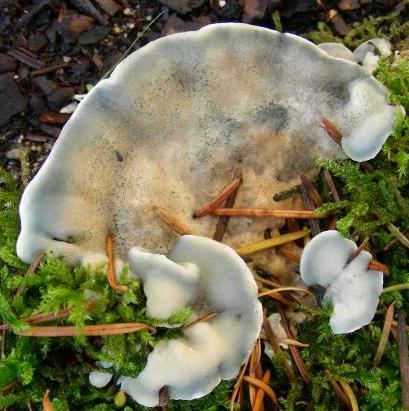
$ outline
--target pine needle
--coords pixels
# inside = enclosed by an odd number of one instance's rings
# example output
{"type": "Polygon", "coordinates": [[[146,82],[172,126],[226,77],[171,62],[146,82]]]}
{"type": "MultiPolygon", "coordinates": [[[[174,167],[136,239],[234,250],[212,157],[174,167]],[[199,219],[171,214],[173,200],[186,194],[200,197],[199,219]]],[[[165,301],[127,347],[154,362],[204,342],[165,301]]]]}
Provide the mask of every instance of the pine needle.
{"type": "Polygon", "coordinates": [[[394,302],[388,308],[385,317],[385,319],[381,336],[373,362],[373,367],[377,367],[381,361],[388,342],[390,332],[392,324],[394,313],[394,302]]]}
{"type": "Polygon", "coordinates": [[[123,292],[127,291],[127,287],[122,285],[117,284],[116,277],[115,266],[114,243],[113,234],[109,233],[106,238],[106,252],[108,257],[107,278],[110,285],[115,291],[119,292],[123,292]]]}
{"type": "Polygon", "coordinates": [[[314,211],[304,210],[280,210],[272,209],[250,208],[217,208],[210,214],[217,216],[244,217],[242,218],[284,218],[307,219],[323,219],[327,217],[327,215],[316,215],[314,211]]]}
{"type": "Polygon", "coordinates": [[[406,324],[405,315],[401,313],[398,318],[398,335],[399,349],[400,369],[401,377],[402,407],[405,411],[409,411],[409,365],[408,342],[406,332],[407,327],[406,324]]]}
{"type": "Polygon", "coordinates": [[[184,235],[193,234],[193,229],[191,228],[184,222],[178,218],[169,210],[163,207],[155,205],[151,208],[165,224],[179,235],[184,235]]]}
{"type": "Polygon", "coordinates": [[[219,314],[215,312],[211,312],[191,322],[184,327],[185,329],[193,326],[200,322],[207,321],[217,316],[219,314]]]}
{"type": "Polygon", "coordinates": [[[342,135],[338,128],[334,125],[332,121],[325,117],[322,117],[320,127],[324,129],[329,137],[339,146],[342,148],[342,135]]]}
{"type": "MultiPolygon", "coordinates": [[[[262,408],[264,396],[265,391],[259,388],[257,392],[254,404],[252,408],[252,411],[260,411],[262,408]]],[[[266,385],[269,382],[271,374],[270,370],[267,370],[264,374],[262,378],[262,380],[266,385]]]]}
{"type": "Polygon", "coordinates": [[[278,401],[276,395],[271,387],[262,380],[253,377],[247,376],[243,376],[243,380],[257,387],[261,388],[277,407],[279,406],[278,401]]]}
{"type": "Polygon", "coordinates": [[[270,290],[265,291],[259,294],[258,297],[263,297],[268,295],[272,295],[276,293],[285,292],[291,291],[304,293],[309,295],[315,299],[315,295],[309,290],[301,287],[291,286],[284,286],[286,287],[281,287],[270,290]]]}
{"type": "Polygon", "coordinates": [[[54,407],[53,407],[49,398],[50,391],[51,390],[47,389],[44,395],[43,400],[43,410],[46,411],[54,411],[54,407]]]}
{"type": "Polygon", "coordinates": [[[355,395],[351,387],[350,387],[348,383],[341,381],[339,383],[341,386],[344,392],[348,398],[350,403],[351,410],[354,411],[359,411],[359,408],[357,400],[355,395]]]}

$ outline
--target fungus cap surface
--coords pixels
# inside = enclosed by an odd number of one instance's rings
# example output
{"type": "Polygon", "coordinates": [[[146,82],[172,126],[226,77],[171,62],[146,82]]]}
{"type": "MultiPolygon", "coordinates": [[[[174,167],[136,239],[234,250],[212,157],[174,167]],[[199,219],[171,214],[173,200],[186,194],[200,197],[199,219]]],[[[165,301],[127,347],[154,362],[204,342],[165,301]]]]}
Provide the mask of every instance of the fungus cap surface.
{"type": "Polygon", "coordinates": [[[343,238],[339,232],[334,230],[328,230],[314,237],[305,248],[301,256],[300,273],[305,283],[309,285],[317,284],[326,288],[324,299],[333,302],[333,313],[330,320],[331,328],[335,334],[339,334],[352,332],[370,323],[375,314],[379,300],[379,296],[382,292],[383,282],[383,273],[367,269],[372,256],[367,251],[361,251],[353,260],[348,263],[349,258],[358,247],[350,240],[343,238]]]}
{"type": "MultiPolygon", "coordinates": [[[[241,365],[250,354],[261,329],[262,319],[262,308],[257,296],[257,286],[248,267],[238,254],[229,247],[207,238],[187,235],[180,238],[169,255],[169,264],[179,265],[183,268],[188,265],[196,267],[199,279],[196,288],[191,289],[191,306],[194,312],[194,318],[201,317],[203,313],[216,312],[217,316],[209,320],[195,324],[182,330],[185,337],[159,342],[148,357],[147,365],[136,378],[121,377],[121,388],[129,394],[139,403],[146,406],[155,406],[159,404],[159,390],[166,385],[171,399],[195,399],[205,395],[218,385],[221,380],[234,378],[238,373],[241,365]]],[[[165,299],[175,299],[180,301],[178,287],[183,289],[185,282],[183,276],[172,276],[168,281],[173,284],[167,289],[162,287],[160,268],[164,267],[165,256],[149,255],[144,251],[133,249],[130,253],[131,272],[145,279],[151,279],[147,301],[148,306],[166,304],[165,299]],[[146,260],[139,265],[141,256],[146,260]],[[157,276],[160,281],[154,281],[157,276]]]]}
{"type": "MultiPolygon", "coordinates": [[[[181,33],[154,41],[132,54],[116,67],[110,78],[99,82],[79,105],[66,125],[45,164],[24,192],[20,206],[21,230],[17,245],[17,254],[28,263],[41,251],[48,249],[73,264],[79,263],[85,253],[103,253],[106,233],[110,231],[115,235],[117,256],[123,259],[134,245],[166,254],[177,236],[164,226],[151,208],[154,204],[167,208],[190,225],[195,234],[212,237],[215,225],[213,218],[191,219],[193,211],[205,204],[225,187],[237,165],[242,167],[244,178],[236,199],[236,207],[297,208],[297,198],[274,204],[273,195],[296,185],[299,174],[313,172],[313,159],[319,156],[338,158],[346,155],[319,126],[322,117],[330,118],[343,134],[342,143],[347,155],[356,160],[366,160],[377,153],[395,124],[395,108],[389,105],[386,89],[355,63],[331,57],[310,42],[297,36],[243,24],[228,23],[211,25],[197,32],[181,33]]],[[[248,219],[231,219],[224,241],[234,247],[257,241],[265,228],[264,222],[248,219]]],[[[271,228],[278,228],[283,223],[279,220],[271,223],[271,228]]],[[[264,260],[274,261],[274,251],[264,260]]],[[[259,262],[264,254],[253,257],[259,262]]]]}

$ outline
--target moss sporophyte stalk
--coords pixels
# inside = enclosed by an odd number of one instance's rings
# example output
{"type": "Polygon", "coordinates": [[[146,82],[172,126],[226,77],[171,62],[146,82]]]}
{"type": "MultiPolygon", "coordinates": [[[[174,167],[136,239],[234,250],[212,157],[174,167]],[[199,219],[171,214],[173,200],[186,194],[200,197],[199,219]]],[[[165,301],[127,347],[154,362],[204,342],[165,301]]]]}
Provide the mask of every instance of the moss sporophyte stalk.
{"type": "MultiPolygon", "coordinates": [[[[160,321],[146,317],[146,297],[139,282],[128,277],[126,265],[118,282],[127,288],[118,294],[109,284],[104,270],[90,267],[72,267],[50,254],[46,253],[33,273],[26,275],[28,265],[19,260],[14,251],[19,228],[18,208],[22,188],[7,172],[1,171],[0,214],[0,286],[0,313],[5,325],[1,328],[0,409],[26,410],[28,401],[36,409],[42,406],[45,393],[49,390],[50,403],[54,410],[145,410],[122,393],[114,382],[99,390],[89,383],[89,374],[98,368],[97,363],[112,362],[113,381],[122,375],[137,376],[146,364],[148,354],[159,341],[181,335],[181,328],[160,330],[160,321]],[[47,326],[72,326],[78,331],[74,337],[38,338],[21,336],[31,325],[26,319],[59,312],[60,318],[47,317],[47,326]],[[114,324],[139,323],[159,328],[156,334],[147,329],[127,334],[86,337],[83,332],[89,324],[114,324]]],[[[296,358],[281,348],[271,360],[260,351],[263,374],[259,379],[265,380],[283,410],[299,410],[308,405],[315,410],[338,410],[342,403],[354,404],[355,399],[361,410],[402,410],[401,393],[400,361],[397,337],[398,323],[391,312],[409,314],[409,258],[405,241],[409,224],[409,119],[401,115],[394,131],[377,157],[367,167],[349,160],[337,161],[318,159],[316,164],[331,173],[341,201],[333,201],[330,188],[323,179],[313,181],[325,203],[314,212],[318,214],[336,214],[336,227],[343,235],[359,243],[368,236],[373,255],[389,268],[389,275],[384,277],[385,289],[373,321],[367,326],[351,334],[333,335],[329,323],[333,308],[309,304],[292,290],[281,290],[276,300],[261,287],[263,307],[267,316],[289,303],[294,316],[303,315],[304,320],[294,328],[294,322],[288,330],[296,340],[308,346],[297,347],[299,368],[286,369],[287,360],[296,358]],[[382,354],[380,360],[379,347],[385,327],[390,329],[389,340],[381,344],[382,354]],[[303,378],[302,367],[307,371],[308,378],[303,378]]],[[[406,60],[381,59],[376,76],[390,90],[392,102],[409,110],[409,67],[406,60]]],[[[228,409],[235,380],[222,383],[205,398],[192,401],[169,401],[168,410],[214,411],[228,409]]],[[[243,389],[243,409],[250,409],[250,391],[257,397],[258,389],[249,389],[253,377],[247,375],[240,385],[243,389]]],[[[185,308],[171,319],[177,326],[187,321],[192,312],[185,308]]],[[[272,287],[270,277],[261,270],[259,276],[264,287],[272,287]]],[[[252,362],[257,365],[255,353],[252,362]]]]}

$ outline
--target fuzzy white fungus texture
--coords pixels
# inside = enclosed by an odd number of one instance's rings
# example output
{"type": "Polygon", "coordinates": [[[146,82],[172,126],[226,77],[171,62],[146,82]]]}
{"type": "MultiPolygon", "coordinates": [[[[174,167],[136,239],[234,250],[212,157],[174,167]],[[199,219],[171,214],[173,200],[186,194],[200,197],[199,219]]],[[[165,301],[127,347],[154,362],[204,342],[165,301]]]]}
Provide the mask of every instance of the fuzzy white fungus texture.
{"type": "MultiPolygon", "coordinates": [[[[235,207],[282,208],[303,207],[296,196],[279,203],[273,201],[273,195],[297,184],[299,175],[314,172],[313,159],[317,157],[338,158],[347,156],[359,161],[374,157],[395,125],[395,107],[388,104],[388,93],[381,84],[354,62],[332,57],[315,45],[300,37],[244,24],[227,23],[210,25],[196,32],[175,34],[152,42],[132,54],[116,67],[110,78],[99,82],[79,105],[65,126],[47,161],[24,192],[20,207],[21,229],[16,252],[25,262],[31,262],[40,251],[50,250],[73,264],[79,264],[85,255],[104,254],[106,232],[112,232],[116,239],[116,255],[124,261],[130,248],[137,245],[159,253],[166,253],[177,236],[163,224],[152,209],[153,203],[168,209],[188,224],[196,234],[210,237],[214,235],[215,223],[214,218],[192,219],[194,210],[206,204],[231,181],[233,170],[239,165],[243,171],[243,183],[237,195],[235,207]],[[342,133],[344,151],[337,146],[320,126],[322,116],[330,119],[342,133]]],[[[259,240],[265,228],[265,221],[235,218],[230,220],[224,243],[236,247],[259,240]]],[[[257,263],[276,272],[279,259],[274,250],[252,256],[257,263]]],[[[278,229],[284,221],[276,220],[269,223],[271,228],[278,229]]]]}
{"type": "Polygon", "coordinates": [[[303,281],[309,285],[319,285],[326,288],[324,299],[333,302],[333,312],[330,322],[332,331],[336,334],[350,333],[370,323],[375,314],[383,287],[383,273],[367,269],[372,257],[370,253],[362,251],[348,264],[348,260],[357,248],[354,242],[344,238],[337,230],[328,230],[314,237],[305,248],[301,256],[300,271],[303,281]]]}
{"type": "Polygon", "coordinates": [[[151,253],[134,247],[129,254],[130,268],[133,273],[142,279],[148,307],[155,316],[165,319],[176,312],[188,303],[194,312],[191,321],[211,312],[218,313],[216,317],[193,325],[184,329],[184,337],[159,342],[148,357],[147,365],[137,377],[120,377],[121,388],[140,404],[150,407],[159,405],[159,392],[162,387],[167,387],[171,399],[180,399],[189,400],[199,398],[211,392],[221,381],[236,377],[242,364],[250,354],[261,329],[262,319],[262,308],[257,296],[257,286],[249,269],[245,263],[233,249],[208,238],[188,235],[180,238],[175,244],[168,257],[151,253]],[[168,301],[174,302],[171,309],[168,301]]]}

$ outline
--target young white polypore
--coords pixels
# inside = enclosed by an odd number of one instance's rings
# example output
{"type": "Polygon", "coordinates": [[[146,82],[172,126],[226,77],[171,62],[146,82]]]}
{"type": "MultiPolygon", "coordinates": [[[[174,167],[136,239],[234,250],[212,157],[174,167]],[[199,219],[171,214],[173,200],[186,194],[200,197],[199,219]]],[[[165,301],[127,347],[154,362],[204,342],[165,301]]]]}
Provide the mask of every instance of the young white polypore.
{"type": "Polygon", "coordinates": [[[257,286],[249,269],[245,263],[233,249],[210,239],[190,235],[181,237],[176,243],[168,257],[151,254],[137,248],[132,249],[129,254],[130,267],[133,273],[142,278],[148,306],[158,312],[169,315],[181,308],[188,301],[195,313],[194,318],[210,312],[219,314],[210,320],[198,323],[184,329],[184,337],[159,342],[149,356],[146,367],[136,378],[128,377],[120,377],[121,388],[142,405],[151,407],[159,405],[159,392],[161,388],[167,387],[171,399],[181,399],[190,400],[204,396],[217,386],[221,380],[234,378],[238,373],[241,365],[250,354],[261,329],[262,319],[262,308],[257,296],[257,286]],[[176,302],[170,311],[168,299],[176,302]]]}
{"type": "Polygon", "coordinates": [[[335,334],[339,334],[352,332],[370,323],[375,314],[379,300],[379,296],[382,292],[383,282],[383,276],[382,272],[367,269],[372,256],[369,252],[362,251],[348,264],[349,259],[357,247],[351,240],[345,239],[337,230],[330,230],[321,233],[313,238],[305,248],[301,256],[300,271],[303,281],[309,285],[318,285],[327,288],[323,298],[332,302],[333,306],[333,313],[330,320],[331,328],[335,334]]]}
{"type": "Polygon", "coordinates": [[[380,38],[375,38],[366,41],[356,48],[353,54],[357,62],[360,63],[367,72],[372,74],[376,70],[378,66],[380,56],[385,57],[389,57],[392,53],[392,45],[388,40],[380,38]]]}
{"type": "MultiPolygon", "coordinates": [[[[395,108],[388,104],[388,93],[382,85],[355,63],[330,56],[303,38],[249,25],[229,23],[212,25],[196,32],[180,33],[154,41],[134,53],[117,66],[110,78],[99,82],[79,105],[65,126],[47,161],[24,192],[20,206],[21,230],[17,245],[18,256],[30,263],[40,251],[50,250],[77,265],[86,253],[104,253],[106,233],[114,234],[116,255],[125,261],[128,250],[136,244],[156,252],[166,253],[176,239],[176,235],[165,227],[151,207],[155,204],[173,211],[176,218],[183,220],[199,235],[212,237],[215,229],[214,218],[192,219],[194,210],[206,204],[228,184],[236,167],[242,167],[243,181],[236,199],[236,207],[285,208],[303,207],[295,197],[279,203],[272,202],[273,195],[297,184],[299,175],[314,172],[313,159],[317,157],[338,158],[348,156],[356,160],[367,160],[375,155],[395,125],[395,108]],[[342,133],[344,152],[331,140],[320,126],[322,116],[330,119],[342,133]]],[[[231,219],[224,241],[234,247],[257,241],[265,228],[265,220],[231,219]]],[[[276,271],[279,262],[273,251],[252,256],[257,263],[276,271]]],[[[278,229],[283,220],[269,221],[270,228],[278,229]]]]}

